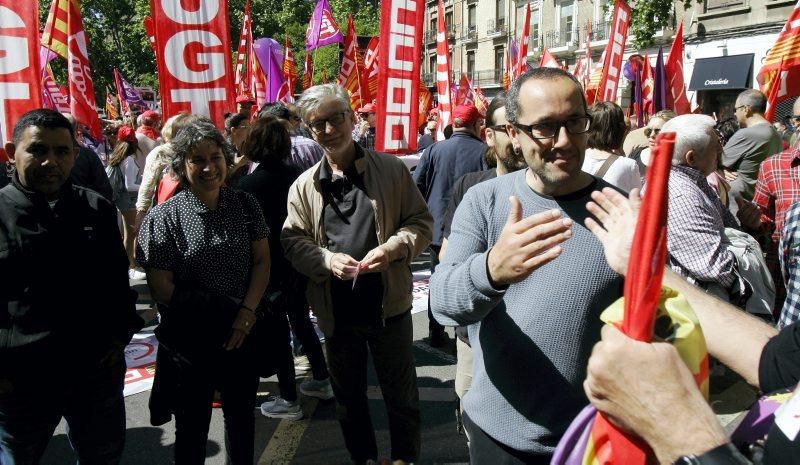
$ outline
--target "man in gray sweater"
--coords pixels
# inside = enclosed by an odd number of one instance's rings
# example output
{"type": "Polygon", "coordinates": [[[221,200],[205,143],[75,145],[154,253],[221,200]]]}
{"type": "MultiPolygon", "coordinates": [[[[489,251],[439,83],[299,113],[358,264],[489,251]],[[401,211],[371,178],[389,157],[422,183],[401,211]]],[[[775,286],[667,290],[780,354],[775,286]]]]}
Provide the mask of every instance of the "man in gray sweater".
{"type": "Polygon", "coordinates": [[[471,187],[455,213],[446,257],[432,277],[430,295],[433,312],[439,323],[451,326],[468,324],[474,355],[472,388],[464,398],[464,421],[470,440],[470,456],[472,465],[490,464],[549,463],[556,444],[576,414],[588,403],[582,388],[591,349],[600,336],[599,313],[621,295],[621,277],[609,268],[598,240],[583,225],[591,192],[611,186],[581,170],[590,121],[580,84],[569,74],[556,68],[537,68],[524,74],[510,86],[506,110],[507,128],[514,147],[521,149],[529,168],[471,187]]]}

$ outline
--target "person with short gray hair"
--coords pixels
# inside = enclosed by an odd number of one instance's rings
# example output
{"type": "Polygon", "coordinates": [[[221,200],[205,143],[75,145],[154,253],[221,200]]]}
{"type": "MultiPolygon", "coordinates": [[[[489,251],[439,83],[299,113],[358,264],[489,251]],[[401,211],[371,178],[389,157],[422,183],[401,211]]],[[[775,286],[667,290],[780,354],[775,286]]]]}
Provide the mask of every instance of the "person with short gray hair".
{"type": "Polygon", "coordinates": [[[288,196],[288,215],[282,229],[281,240],[287,258],[296,270],[308,277],[307,297],[325,335],[330,377],[339,412],[339,419],[346,446],[354,462],[358,464],[378,461],[378,451],[366,395],[367,353],[371,354],[387,409],[391,439],[391,458],[396,465],[419,460],[421,441],[421,424],[418,393],[412,352],[413,332],[411,313],[412,300],[411,261],[427,247],[431,238],[432,218],[404,163],[396,157],[365,149],[351,139],[355,121],[347,92],[336,84],[323,84],[307,89],[297,103],[301,116],[324,152],[324,157],[292,183],[288,196]]]}
{"type": "Polygon", "coordinates": [[[737,197],[751,202],[753,198],[760,165],[767,157],[782,152],[781,137],[763,115],[766,109],[766,97],[760,91],[753,89],[748,89],[739,94],[736,100],[734,109],[736,118],[741,128],[725,143],[722,163],[725,170],[725,176],[731,185],[730,195],[736,200],[728,205],[735,215],[739,207],[737,197]]]}
{"type": "Polygon", "coordinates": [[[716,169],[722,147],[714,127],[716,122],[708,115],[686,114],[667,121],[661,129],[661,133],[674,132],[676,136],[668,185],[669,200],[667,238],[668,265],[677,273],[691,282],[727,300],[736,281],[736,256],[726,247],[724,231],[726,227],[739,228],[739,224],[727,208],[723,206],[719,198],[707,182],[706,177],[716,169]]]}

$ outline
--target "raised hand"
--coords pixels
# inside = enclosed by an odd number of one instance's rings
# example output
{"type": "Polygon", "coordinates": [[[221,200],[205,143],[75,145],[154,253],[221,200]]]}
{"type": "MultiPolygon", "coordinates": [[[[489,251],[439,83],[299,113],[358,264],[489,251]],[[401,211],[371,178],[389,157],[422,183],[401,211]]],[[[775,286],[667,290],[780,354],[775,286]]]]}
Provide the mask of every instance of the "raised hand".
{"type": "Polygon", "coordinates": [[[600,223],[591,218],[585,220],[586,227],[599,239],[603,246],[605,255],[610,267],[616,272],[622,275],[626,274],[632,244],[641,201],[639,194],[639,189],[633,189],[627,199],[621,194],[612,188],[605,188],[601,191],[596,191],[591,194],[593,201],[587,204],[587,210],[599,219],[600,223]]]}
{"type": "Polygon", "coordinates": [[[562,251],[560,244],[572,236],[572,219],[562,218],[560,210],[551,210],[522,218],[522,208],[518,199],[513,196],[509,198],[511,207],[507,221],[497,241],[488,254],[487,262],[490,282],[495,286],[502,286],[522,281],[538,268],[558,257],[562,251]]]}

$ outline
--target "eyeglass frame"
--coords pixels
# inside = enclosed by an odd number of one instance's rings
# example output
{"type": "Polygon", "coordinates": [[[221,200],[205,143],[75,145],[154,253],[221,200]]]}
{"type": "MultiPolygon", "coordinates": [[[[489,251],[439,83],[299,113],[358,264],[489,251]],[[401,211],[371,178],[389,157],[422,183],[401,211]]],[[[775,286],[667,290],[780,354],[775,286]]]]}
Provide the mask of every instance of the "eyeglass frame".
{"type": "Polygon", "coordinates": [[[658,135],[661,132],[662,128],[655,128],[645,127],[643,131],[644,135],[649,138],[654,132],[654,137],[658,135]]]}
{"type": "Polygon", "coordinates": [[[509,124],[525,133],[529,137],[536,140],[557,139],[558,134],[560,134],[562,126],[565,129],[568,135],[576,135],[585,134],[590,130],[592,121],[592,116],[588,113],[584,115],[573,117],[563,121],[559,121],[555,132],[552,136],[542,137],[537,137],[532,134],[532,129],[536,126],[540,126],[553,123],[536,123],[528,125],[523,124],[513,121],[509,121],[509,124]],[[569,131],[566,126],[567,122],[579,119],[586,119],[587,121],[586,129],[581,132],[574,133],[569,131]]]}
{"type": "Polygon", "coordinates": [[[306,123],[310,130],[316,134],[324,134],[328,124],[335,128],[337,128],[346,121],[346,115],[352,112],[349,108],[340,112],[335,113],[328,118],[306,123]],[[336,115],[341,115],[342,120],[338,123],[334,123],[332,119],[339,117],[336,115]],[[321,129],[318,130],[313,126],[321,124],[321,129]]]}
{"type": "Polygon", "coordinates": [[[497,124],[499,125],[488,126],[484,128],[486,129],[490,129],[494,131],[501,131],[507,134],[507,129],[506,124],[497,124]]]}

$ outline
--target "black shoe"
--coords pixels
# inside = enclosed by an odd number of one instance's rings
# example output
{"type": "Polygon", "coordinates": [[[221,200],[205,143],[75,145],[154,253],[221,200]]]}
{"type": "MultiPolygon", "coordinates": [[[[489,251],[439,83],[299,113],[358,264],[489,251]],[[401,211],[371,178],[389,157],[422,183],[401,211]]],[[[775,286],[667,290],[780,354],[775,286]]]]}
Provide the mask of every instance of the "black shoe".
{"type": "Polygon", "coordinates": [[[429,345],[432,347],[438,348],[446,346],[449,340],[447,333],[443,330],[433,331],[429,331],[429,345]]]}

